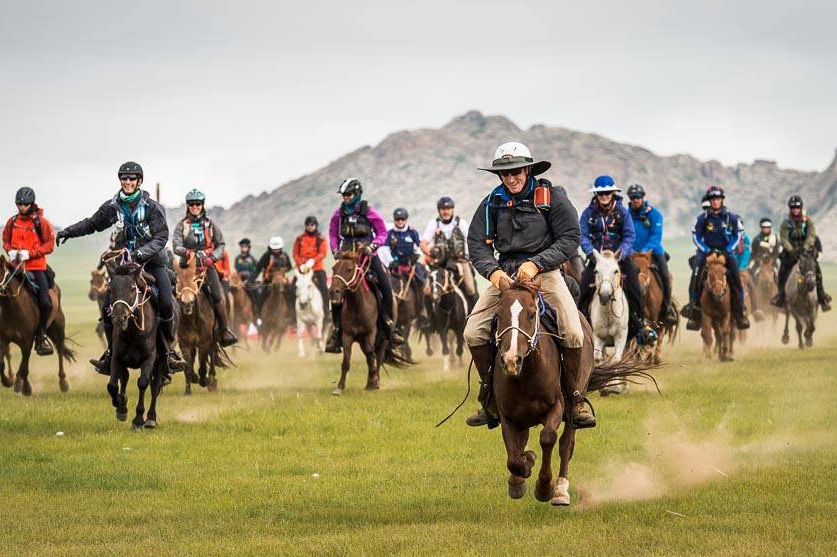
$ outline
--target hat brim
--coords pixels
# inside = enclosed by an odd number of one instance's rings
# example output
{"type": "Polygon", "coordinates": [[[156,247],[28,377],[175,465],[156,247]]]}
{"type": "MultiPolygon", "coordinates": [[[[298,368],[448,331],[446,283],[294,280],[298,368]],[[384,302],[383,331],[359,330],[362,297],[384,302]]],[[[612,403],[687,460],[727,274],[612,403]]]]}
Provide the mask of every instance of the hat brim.
{"type": "Polygon", "coordinates": [[[597,188],[592,186],[587,192],[594,193],[601,193],[620,192],[622,191],[619,187],[614,185],[615,186],[609,186],[597,188]]]}
{"type": "Polygon", "coordinates": [[[530,162],[522,161],[501,165],[496,165],[492,164],[485,168],[481,167],[477,169],[499,175],[501,171],[511,170],[520,168],[531,167],[532,169],[530,175],[535,176],[545,173],[551,167],[551,163],[547,161],[530,162]]]}

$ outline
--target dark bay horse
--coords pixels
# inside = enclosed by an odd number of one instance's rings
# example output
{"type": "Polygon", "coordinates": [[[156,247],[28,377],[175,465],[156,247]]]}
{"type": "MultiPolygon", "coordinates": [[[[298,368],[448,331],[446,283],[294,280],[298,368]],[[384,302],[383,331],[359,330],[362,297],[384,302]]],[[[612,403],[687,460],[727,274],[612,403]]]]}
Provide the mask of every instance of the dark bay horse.
{"type": "MultiPolygon", "coordinates": [[[[442,345],[442,353],[444,357],[444,371],[450,370],[450,357],[449,336],[453,334],[456,344],[455,351],[459,366],[463,364],[462,358],[464,342],[463,334],[468,315],[466,298],[455,278],[453,273],[447,268],[437,268],[428,273],[428,282],[431,303],[433,310],[430,316],[432,330],[438,334],[442,345]]],[[[431,341],[431,335],[426,335],[428,356],[432,354],[431,341]]]]}
{"type": "Polygon", "coordinates": [[[785,293],[787,302],[785,308],[785,324],[782,339],[783,344],[789,344],[789,316],[793,315],[796,325],[799,349],[813,346],[813,339],[818,311],[818,302],[816,288],[816,262],[813,254],[809,252],[803,252],[799,257],[797,262],[791,270],[785,286],[785,293]]]}
{"type": "MultiPolygon", "coordinates": [[[[29,378],[29,363],[39,319],[39,306],[25,284],[25,269],[23,265],[16,267],[10,264],[4,256],[0,255],[0,331],[0,352],[7,357],[0,358],[0,371],[3,386],[11,387],[11,369],[8,380],[5,375],[6,362],[10,362],[8,346],[12,343],[17,344],[21,351],[21,361],[14,379],[14,391],[28,397],[33,393],[29,378]]],[[[64,369],[64,360],[75,361],[75,353],[66,346],[65,331],[65,319],[61,305],[61,291],[57,284],[50,291],[53,309],[46,331],[47,336],[51,340],[57,354],[59,367],[58,373],[59,387],[62,392],[68,392],[69,386],[64,369]]]]}
{"type": "MultiPolygon", "coordinates": [[[[88,298],[96,304],[97,310],[101,307],[104,302],[105,295],[108,289],[108,277],[104,269],[95,269],[91,271],[90,287],[88,294],[88,298]]],[[[97,323],[95,330],[98,337],[103,344],[106,345],[106,339],[104,333],[104,324],[100,319],[97,323]]]]}
{"type": "Polygon", "coordinates": [[[274,348],[278,350],[281,345],[281,341],[288,327],[288,305],[287,290],[290,286],[286,277],[282,273],[274,272],[271,277],[270,281],[264,284],[263,301],[260,312],[262,322],[258,329],[262,340],[262,347],[265,352],[271,352],[274,348]]]}
{"type": "Polygon", "coordinates": [[[396,325],[405,340],[404,349],[406,355],[410,358],[412,354],[409,341],[413,323],[421,312],[420,299],[418,288],[415,278],[415,266],[408,266],[404,265],[390,273],[392,288],[397,305],[397,316],[396,325]]]}
{"type": "Polygon", "coordinates": [[[117,267],[111,279],[111,310],[113,318],[113,338],[110,377],[107,388],[116,412],[117,421],[127,420],[127,401],[126,390],[129,377],[129,369],[138,369],[140,373],[137,382],[139,392],[135,417],[132,423],[133,431],[140,431],[143,427],[151,429],[157,426],[156,403],[162,388],[162,378],[167,364],[165,350],[161,348],[157,333],[159,320],[152,293],[154,278],[145,273],[141,265],[127,260],[117,267]],[[151,386],[151,400],[147,415],[145,415],[145,392],[151,386]]]}
{"type": "MultiPolygon", "coordinates": [[[[497,350],[493,365],[493,387],[507,453],[508,483],[509,496],[516,499],[524,496],[526,479],[530,477],[536,461],[535,452],[526,449],[530,428],[543,425],[539,439],[542,451],[542,461],[534,492],[537,500],[559,506],[570,505],[568,466],[574,450],[576,432],[568,418],[569,406],[562,388],[563,360],[553,335],[541,329],[540,278],[521,283],[501,283],[500,299],[495,309],[498,321],[494,340],[497,350]],[[552,452],[558,442],[560,462],[557,481],[553,479],[552,452]],[[559,440],[557,431],[563,420],[564,427],[559,440]]],[[[579,363],[584,373],[589,374],[588,393],[634,377],[654,378],[645,372],[655,366],[635,363],[627,356],[620,361],[594,366],[592,330],[586,319],[580,316],[585,338],[579,363]]]]}
{"type": "Polygon", "coordinates": [[[329,292],[331,304],[341,304],[342,330],[341,340],[343,357],[341,367],[341,376],[332,394],[338,396],[344,392],[347,374],[351,365],[352,346],[355,342],[359,344],[366,358],[368,372],[366,390],[379,390],[379,368],[384,364],[400,367],[412,362],[407,358],[395,352],[384,334],[379,328],[379,312],[377,299],[366,279],[370,263],[369,256],[347,251],[338,253],[333,268],[333,277],[329,292]]]}
{"type": "Polygon", "coordinates": [[[725,255],[717,253],[710,253],[706,260],[705,275],[705,282],[700,299],[700,305],[702,313],[702,322],[701,335],[703,342],[705,360],[712,360],[713,334],[719,359],[722,362],[733,361],[730,353],[733,340],[731,321],[731,295],[725,262],[725,255]]]}
{"type": "Polygon", "coordinates": [[[202,287],[205,280],[206,270],[197,271],[195,255],[191,253],[185,261],[186,265],[175,265],[177,277],[176,297],[180,308],[180,319],[177,330],[178,342],[187,363],[184,394],[188,395],[192,394],[192,383],[197,383],[211,392],[217,389],[215,353],[218,349],[218,336],[216,330],[216,320],[211,301],[202,287]],[[198,360],[198,374],[195,373],[195,360],[198,360]]]}
{"type": "MultiPolygon", "coordinates": [[[[639,281],[645,304],[643,308],[643,316],[658,335],[658,339],[649,350],[651,361],[656,364],[660,364],[664,336],[668,338],[669,344],[674,344],[679,328],[679,322],[675,325],[666,325],[661,318],[663,297],[663,290],[658,277],[652,267],[652,250],[643,252],[636,252],[631,255],[631,260],[637,268],[639,281]]],[[[673,299],[674,314],[680,314],[673,299]]],[[[641,353],[646,347],[640,347],[641,353]]]]}

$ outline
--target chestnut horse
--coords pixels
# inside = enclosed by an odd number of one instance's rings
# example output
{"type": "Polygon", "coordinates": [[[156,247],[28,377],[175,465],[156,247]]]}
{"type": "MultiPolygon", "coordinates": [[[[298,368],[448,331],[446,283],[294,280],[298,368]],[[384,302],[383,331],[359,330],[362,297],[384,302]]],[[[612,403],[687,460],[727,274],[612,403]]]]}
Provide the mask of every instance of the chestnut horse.
{"type": "Polygon", "coordinates": [[[263,301],[260,312],[262,322],[258,329],[262,340],[262,347],[265,352],[269,352],[280,347],[282,338],[288,328],[288,309],[287,289],[291,287],[283,273],[273,272],[269,282],[264,284],[263,301]]]}
{"type": "Polygon", "coordinates": [[[775,266],[775,258],[769,255],[765,255],[759,259],[755,268],[755,287],[758,307],[771,314],[774,327],[781,312],[771,302],[774,297],[778,294],[777,280],[775,266]]]}
{"type": "Polygon", "coordinates": [[[251,324],[255,324],[255,310],[253,306],[253,302],[247,290],[248,286],[240,277],[236,271],[232,271],[230,277],[230,295],[232,302],[229,307],[230,311],[230,319],[233,329],[243,334],[245,343],[249,348],[249,342],[247,332],[251,324]]]}
{"type": "Polygon", "coordinates": [[[700,299],[700,304],[702,315],[702,323],[701,334],[704,346],[704,358],[709,361],[712,357],[713,333],[719,360],[723,362],[732,361],[731,350],[733,339],[731,321],[731,297],[724,254],[712,252],[707,256],[705,270],[705,283],[700,299]]]}
{"type": "MultiPolygon", "coordinates": [[[[644,299],[643,315],[652,328],[657,332],[658,338],[649,351],[648,357],[656,364],[661,363],[662,342],[665,335],[669,340],[669,344],[673,344],[678,332],[679,324],[671,326],[666,326],[661,319],[663,296],[662,286],[657,275],[652,268],[653,259],[651,250],[641,252],[636,252],[631,255],[631,260],[637,268],[640,286],[644,299]]],[[[679,314],[673,299],[674,314],[679,314]]],[[[671,275],[669,275],[670,282],[673,283],[671,275]]],[[[646,347],[640,347],[641,352],[646,347]]]]}
{"type": "MultiPolygon", "coordinates": [[[[0,322],[0,353],[6,357],[0,358],[0,371],[3,386],[8,387],[12,386],[10,369],[8,379],[5,375],[6,361],[10,366],[9,347],[11,343],[17,344],[21,351],[21,360],[14,381],[14,392],[29,396],[33,393],[29,379],[29,363],[39,319],[39,306],[25,284],[25,265],[15,267],[0,254],[0,322]]],[[[67,348],[65,336],[65,319],[61,305],[61,290],[56,284],[50,291],[53,309],[46,331],[47,336],[51,340],[58,358],[59,368],[59,387],[62,392],[67,392],[69,388],[64,369],[64,358],[71,362],[75,360],[75,353],[67,348]]]]}
{"type": "MultiPolygon", "coordinates": [[[[525,495],[525,482],[530,476],[536,460],[535,452],[526,449],[530,428],[543,425],[539,439],[542,451],[542,461],[534,492],[536,500],[558,506],[570,505],[568,466],[574,450],[575,432],[568,417],[569,405],[562,390],[563,362],[554,335],[541,329],[540,278],[520,283],[501,282],[499,302],[496,307],[497,327],[494,341],[497,349],[493,365],[493,387],[502,429],[503,440],[507,451],[508,491],[510,497],[517,499],[525,495]],[[560,463],[557,481],[553,479],[552,454],[556,441],[559,446],[560,463]],[[564,427],[559,440],[557,431],[563,420],[564,427]]],[[[584,316],[580,315],[584,338],[579,365],[582,371],[579,375],[589,375],[588,392],[599,390],[608,385],[639,377],[654,380],[645,371],[655,366],[632,362],[629,357],[594,367],[592,329],[584,316]]]]}

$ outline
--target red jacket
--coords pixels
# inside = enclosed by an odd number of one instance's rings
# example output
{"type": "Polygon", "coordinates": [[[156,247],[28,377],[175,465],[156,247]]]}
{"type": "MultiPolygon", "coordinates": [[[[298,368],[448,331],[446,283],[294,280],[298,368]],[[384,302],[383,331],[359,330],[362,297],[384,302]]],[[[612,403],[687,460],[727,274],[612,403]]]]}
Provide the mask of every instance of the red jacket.
{"type": "Polygon", "coordinates": [[[323,262],[327,254],[328,243],[320,233],[310,234],[306,232],[297,237],[294,243],[292,255],[297,267],[301,266],[309,259],[314,259],[315,262],[313,270],[318,271],[324,270],[323,262]]]}
{"type": "Polygon", "coordinates": [[[47,266],[46,255],[53,252],[55,245],[55,240],[53,227],[43,216],[43,210],[38,208],[36,212],[25,215],[18,214],[8,220],[3,231],[3,247],[7,252],[11,250],[29,250],[29,260],[25,262],[26,269],[31,271],[46,270],[47,266]],[[40,224],[40,238],[35,229],[35,216],[40,224]]]}

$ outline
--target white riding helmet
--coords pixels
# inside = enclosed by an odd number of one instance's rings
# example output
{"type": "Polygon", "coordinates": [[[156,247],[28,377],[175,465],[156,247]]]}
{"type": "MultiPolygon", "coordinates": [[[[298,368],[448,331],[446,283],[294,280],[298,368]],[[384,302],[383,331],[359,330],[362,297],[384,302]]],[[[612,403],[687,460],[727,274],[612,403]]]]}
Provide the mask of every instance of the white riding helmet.
{"type": "Polygon", "coordinates": [[[270,238],[268,245],[269,249],[274,250],[279,250],[284,248],[284,242],[282,237],[278,235],[270,238]]]}

